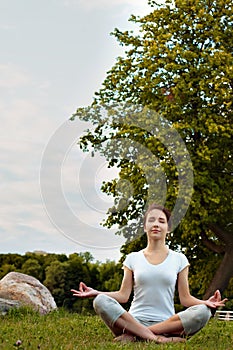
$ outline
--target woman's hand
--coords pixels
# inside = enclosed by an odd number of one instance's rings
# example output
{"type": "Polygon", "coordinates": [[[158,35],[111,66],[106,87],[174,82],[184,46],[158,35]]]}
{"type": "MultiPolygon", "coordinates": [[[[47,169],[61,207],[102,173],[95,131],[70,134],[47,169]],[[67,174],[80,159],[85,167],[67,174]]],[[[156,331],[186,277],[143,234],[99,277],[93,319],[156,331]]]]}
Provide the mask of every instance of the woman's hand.
{"type": "Polygon", "coordinates": [[[79,286],[79,290],[71,289],[71,292],[73,292],[73,296],[79,297],[82,298],[88,298],[97,296],[99,293],[98,291],[90,287],[86,286],[86,284],[82,282],[80,282],[79,286]]]}
{"type": "Polygon", "coordinates": [[[216,290],[213,296],[211,296],[208,300],[207,299],[205,303],[208,307],[212,308],[216,308],[220,307],[225,306],[225,302],[229,299],[226,298],[222,300],[221,299],[221,294],[219,290],[216,290]]]}

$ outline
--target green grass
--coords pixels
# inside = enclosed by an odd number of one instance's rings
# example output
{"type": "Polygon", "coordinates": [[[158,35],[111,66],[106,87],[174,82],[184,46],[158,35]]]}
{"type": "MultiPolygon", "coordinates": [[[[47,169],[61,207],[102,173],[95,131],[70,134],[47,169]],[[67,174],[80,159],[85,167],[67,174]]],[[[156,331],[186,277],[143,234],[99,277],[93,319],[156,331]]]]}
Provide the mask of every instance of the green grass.
{"type": "Polygon", "coordinates": [[[218,321],[213,318],[205,328],[185,343],[162,345],[141,342],[124,345],[112,342],[113,338],[110,332],[103,323],[97,316],[85,316],[77,314],[72,314],[63,310],[59,310],[43,316],[26,308],[22,308],[13,310],[4,316],[0,316],[1,327],[0,328],[0,350],[7,350],[19,349],[24,350],[34,350],[38,349],[45,350],[74,350],[78,349],[85,350],[90,350],[97,349],[102,350],[123,349],[127,350],[142,349],[157,349],[166,350],[170,349],[195,350],[229,350],[233,349],[233,322],[228,321],[218,321]],[[16,345],[19,339],[21,344],[16,345]]]}

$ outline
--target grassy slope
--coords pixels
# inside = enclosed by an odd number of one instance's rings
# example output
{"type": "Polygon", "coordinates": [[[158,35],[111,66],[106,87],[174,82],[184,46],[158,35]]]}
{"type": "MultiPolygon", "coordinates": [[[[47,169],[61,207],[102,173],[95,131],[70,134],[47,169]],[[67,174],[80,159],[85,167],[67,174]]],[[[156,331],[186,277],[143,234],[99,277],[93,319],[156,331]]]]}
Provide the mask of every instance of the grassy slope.
{"type": "Polygon", "coordinates": [[[100,350],[123,349],[147,349],[149,350],[157,348],[163,350],[169,349],[198,350],[228,350],[233,349],[233,322],[219,321],[212,319],[208,325],[200,332],[183,344],[179,344],[159,345],[147,343],[136,343],[124,345],[113,343],[111,334],[99,318],[95,316],[81,316],[77,314],[70,314],[62,310],[51,313],[45,316],[41,316],[27,309],[21,309],[19,310],[14,310],[7,315],[0,317],[0,350],[6,350],[15,349],[34,350],[38,349],[45,350],[77,350],[75,349],[90,350],[96,349],[100,350]],[[15,345],[19,339],[23,343],[20,345],[15,345]]]}

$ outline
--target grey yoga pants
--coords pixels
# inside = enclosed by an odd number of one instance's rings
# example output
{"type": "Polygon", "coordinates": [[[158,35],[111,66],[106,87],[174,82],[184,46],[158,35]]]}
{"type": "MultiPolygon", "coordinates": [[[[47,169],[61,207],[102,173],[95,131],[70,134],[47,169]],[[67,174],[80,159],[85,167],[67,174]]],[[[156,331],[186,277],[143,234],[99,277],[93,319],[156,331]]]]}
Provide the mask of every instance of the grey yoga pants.
{"type": "MultiPolygon", "coordinates": [[[[184,329],[185,335],[190,335],[194,334],[200,330],[206,325],[209,320],[211,316],[211,312],[209,308],[204,304],[200,304],[188,308],[184,311],[177,313],[182,323],[184,329]]],[[[119,317],[126,311],[116,300],[104,294],[99,294],[94,300],[93,305],[96,312],[103,320],[107,326],[111,329],[113,329],[114,324],[119,317]]],[[[150,326],[159,322],[153,321],[146,322],[139,319],[135,318],[138,322],[146,326],[150,326]]]]}

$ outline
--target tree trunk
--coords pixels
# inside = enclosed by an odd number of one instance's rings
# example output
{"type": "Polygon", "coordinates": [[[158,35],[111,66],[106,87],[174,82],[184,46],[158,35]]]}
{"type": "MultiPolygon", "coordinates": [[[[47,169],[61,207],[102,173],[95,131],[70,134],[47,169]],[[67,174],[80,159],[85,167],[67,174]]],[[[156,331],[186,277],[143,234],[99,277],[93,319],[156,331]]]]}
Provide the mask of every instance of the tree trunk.
{"type": "Polygon", "coordinates": [[[223,259],[220,265],[215,274],[213,279],[210,284],[203,298],[203,299],[207,299],[212,295],[213,295],[216,290],[219,289],[222,294],[227,287],[230,280],[233,276],[233,250],[232,248],[228,248],[224,255],[223,259]]]}

